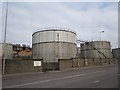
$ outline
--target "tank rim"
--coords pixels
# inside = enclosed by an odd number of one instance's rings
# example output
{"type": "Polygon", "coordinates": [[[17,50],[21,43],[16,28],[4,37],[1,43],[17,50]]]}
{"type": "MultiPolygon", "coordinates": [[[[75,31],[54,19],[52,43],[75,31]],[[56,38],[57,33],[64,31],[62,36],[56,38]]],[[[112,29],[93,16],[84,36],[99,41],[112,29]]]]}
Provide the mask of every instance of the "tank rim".
{"type": "Polygon", "coordinates": [[[32,43],[32,45],[40,44],[49,43],[64,43],[73,44],[78,45],[76,43],[68,42],[54,42],[50,41],[52,42],[44,42],[32,43]]]}
{"type": "Polygon", "coordinates": [[[37,33],[39,32],[52,31],[62,31],[74,33],[76,36],[76,32],[71,30],[72,29],[62,28],[40,28],[42,29],[37,29],[38,31],[33,32],[32,36],[37,33]]]}
{"type": "Polygon", "coordinates": [[[106,40],[104,41],[89,41],[92,42],[111,42],[106,40]]]}
{"type": "MultiPolygon", "coordinates": [[[[102,42],[110,43],[110,41],[88,41],[88,43],[91,43],[102,42]]],[[[80,43],[83,44],[87,42],[82,42],[84,43],[80,43]]]]}

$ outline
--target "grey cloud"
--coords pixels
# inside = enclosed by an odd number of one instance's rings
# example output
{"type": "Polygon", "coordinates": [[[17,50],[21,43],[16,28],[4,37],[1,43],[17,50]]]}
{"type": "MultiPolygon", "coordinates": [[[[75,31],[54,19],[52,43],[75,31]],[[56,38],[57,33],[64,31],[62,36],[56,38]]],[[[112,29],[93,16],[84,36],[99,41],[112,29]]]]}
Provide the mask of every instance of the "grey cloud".
{"type": "MultiPolygon", "coordinates": [[[[93,4],[92,8],[85,10],[86,11],[76,9],[66,6],[66,3],[27,3],[27,8],[20,8],[22,7],[22,3],[20,7],[16,6],[13,6],[17,8],[11,8],[10,13],[11,11],[9,22],[9,26],[8,24],[9,29],[8,42],[16,43],[20,42],[21,43],[25,43],[31,44],[32,36],[31,36],[34,31],[39,28],[48,27],[61,27],[70,28],[77,32],[77,38],[79,38],[85,40],[99,40],[98,32],[99,33],[103,28],[105,31],[106,32],[103,36],[104,40],[108,40],[112,42],[112,46],[115,47],[117,47],[117,18],[118,20],[117,14],[117,10],[113,8],[116,8],[115,3],[113,5],[112,3],[106,7],[101,9],[102,8],[96,8],[96,5],[95,8],[93,4]],[[14,38],[17,37],[18,35],[18,38],[14,38]],[[24,32],[24,36],[23,34],[24,32]]],[[[90,2],[89,5],[91,4],[90,2]]],[[[67,4],[69,4],[68,2],[67,4]]],[[[13,3],[12,5],[14,5],[13,3]]]]}

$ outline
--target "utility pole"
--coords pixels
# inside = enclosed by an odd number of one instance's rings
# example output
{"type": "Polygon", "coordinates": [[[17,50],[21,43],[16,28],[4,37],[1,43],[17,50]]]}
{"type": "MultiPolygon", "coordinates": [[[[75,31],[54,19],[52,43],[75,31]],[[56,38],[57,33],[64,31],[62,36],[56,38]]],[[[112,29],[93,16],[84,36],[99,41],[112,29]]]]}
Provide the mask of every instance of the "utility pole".
{"type": "Polygon", "coordinates": [[[4,39],[4,43],[6,43],[6,35],[7,29],[7,25],[8,13],[8,0],[6,3],[6,13],[5,24],[5,28],[4,39]]]}
{"type": "MultiPolygon", "coordinates": [[[[7,26],[8,13],[8,0],[6,3],[6,11],[5,24],[5,28],[4,37],[4,41],[2,42],[6,43],[6,38],[7,26]]],[[[2,58],[3,56],[2,61],[3,61],[2,64],[2,72],[3,70],[2,74],[5,74],[5,61],[6,59],[4,53],[2,52],[3,53],[2,58]]],[[[3,48],[2,47],[2,49],[3,49],[3,48]]]]}

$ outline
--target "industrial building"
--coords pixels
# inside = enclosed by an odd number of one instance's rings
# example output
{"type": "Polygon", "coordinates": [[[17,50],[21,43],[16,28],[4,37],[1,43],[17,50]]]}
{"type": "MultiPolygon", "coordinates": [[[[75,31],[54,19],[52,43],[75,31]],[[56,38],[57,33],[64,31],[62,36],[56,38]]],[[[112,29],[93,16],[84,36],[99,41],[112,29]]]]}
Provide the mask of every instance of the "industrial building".
{"type": "Polygon", "coordinates": [[[13,52],[13,48],[12,44],[8,43],[0,43],[0,57],[6,59],[12,59],[13,52]]]}
{"type": "MultiPolygon", "coordinates": [[[[15,46],[15,44],[5,43],[0,43],[0,58],[3,59],[1,58],[8,59],[14,59],[19,58],[23,59],[24,58],[29,58],[27,59],[31,58],[32,54],[31,48],[27,46],[25,47],[21,46],[20,44],[16,44],[15,46]]],[[[25,44],[24,43],[24,45],[25,45],[25,44]]]]}
{"type": "Polygon", "coordinates": [[[110,42],[106,41],[93,41],[91,42],[86,42],[81,44],[81,58],[88,58],[86,59],[95,58],[112,58],[111,47],[110,42]]]}
{"type": "Polygon", "coordinates": [[[40,31],[38,31],[32,34],[32,53],[33,59],[43,59],[43,68],[50,69],[57,69],[59,67],[58,63],[59,59],[64,59],[68,60],[72,58],[75,58],[76,56],[77,51],[76,47],[77,49],[76,40],[76,33],[68,29],[56,28],[50,28],[46,29],[40,29],[40,31]]]}
{"type": "Polygon", "coordinates": [[[120,58],[120,48],[114,48],[116,49],[112,49],[113,58],[118,58],[116,59],[120,58]]]}
{"type": "Polygon", "coordinates": [[[13,59],[31,59],[32,57],[32,52],[30,46],[25,44],[19,45],[21,44],[13,44],[13,59]]]}

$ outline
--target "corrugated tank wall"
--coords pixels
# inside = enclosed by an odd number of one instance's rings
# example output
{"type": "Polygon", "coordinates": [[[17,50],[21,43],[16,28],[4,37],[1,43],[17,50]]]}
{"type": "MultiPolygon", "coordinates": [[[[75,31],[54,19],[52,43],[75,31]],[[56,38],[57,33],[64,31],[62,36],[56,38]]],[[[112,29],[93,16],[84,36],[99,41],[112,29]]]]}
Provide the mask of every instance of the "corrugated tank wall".
{"type": "Polygon", "coordinates": [[[32,43],[33,49],[33,59],[43,59],[43,62],[58,62],[58,59],[70,59],[76,57],[76,51],[77,53],[76,49],[77,45],[76,44],[76,33],[71,31],[60,29],[49,29],[41,31],[40,31],[33,33],[32,43]]]}
{"type": "Polygon", "coordinates": [[[111,47],[110,42],[106,41],[93,41],[95,42],[82,43],[81,46],[81,58],[112,58],[111,47]]]}

